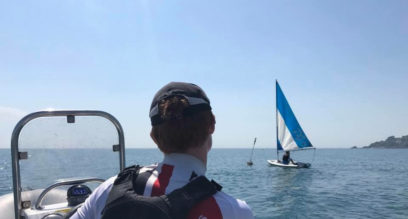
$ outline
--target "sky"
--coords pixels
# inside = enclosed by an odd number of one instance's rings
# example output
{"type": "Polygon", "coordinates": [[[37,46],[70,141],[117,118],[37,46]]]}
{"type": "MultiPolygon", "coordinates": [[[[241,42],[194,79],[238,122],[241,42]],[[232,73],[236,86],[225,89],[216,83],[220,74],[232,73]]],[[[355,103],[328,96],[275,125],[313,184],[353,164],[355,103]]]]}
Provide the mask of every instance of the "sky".
{"type": "Polygon", "coordinates": [[[276,148],[275,109],[275,80],[278,80],[300,124],[315,148],[331,148],[364,146],[392,135],[399,137],[408,133],[408,1],[401,0],[315,1],[230,0],[218,1],[140,1],[70,0],[64,1],[46,0],[21,2],[0,0],[0,147],[9,147],[11,133],[18,120],[28,113],[46,109],[90,109],[107,111],[116,117],[124,127],[126,147],[156,147],[149,136],[151,126],[148,115],[151,100],[158,89],[172,81],[192,82],[202,87],[209,96],[217,122],[213,140],[214,148],[250,148],[254,137],[258,138],[257,147],[276,148]]]}

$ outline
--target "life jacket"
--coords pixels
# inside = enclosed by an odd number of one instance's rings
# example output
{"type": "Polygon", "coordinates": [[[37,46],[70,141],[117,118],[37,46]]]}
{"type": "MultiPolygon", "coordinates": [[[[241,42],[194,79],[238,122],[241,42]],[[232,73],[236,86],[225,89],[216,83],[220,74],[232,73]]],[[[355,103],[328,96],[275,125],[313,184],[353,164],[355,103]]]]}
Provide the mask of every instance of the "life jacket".
{"type": "Polygon", "coordinates": [[[282,158],[282,163],[285,164],[289,164],[290,158],[290,156],[286,154],[284,154],[282,158]]]}
{"type": "Polygon", "coordinates": [[[138,177],[141,166],[136,165],[124,169],[117,177],[110,192],[103,211],[101,219],[179,219],[186,218],[190,210],[201,201],[211,196],[222,189],[221,186],[212,180],[211,182],[204,176],[197,177],[181,188],[177,189],[166,195],[157,196],[151,197],[145,196],[136,192],[142,185],[138,185],[137,177],[138,177]]]}

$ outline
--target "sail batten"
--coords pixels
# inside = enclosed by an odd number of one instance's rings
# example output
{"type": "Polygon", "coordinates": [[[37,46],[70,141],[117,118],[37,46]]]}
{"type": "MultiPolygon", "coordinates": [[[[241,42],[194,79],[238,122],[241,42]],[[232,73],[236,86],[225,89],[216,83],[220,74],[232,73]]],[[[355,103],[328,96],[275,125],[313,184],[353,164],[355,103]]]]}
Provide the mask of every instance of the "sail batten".
{"type": "Polygon", "coordinates": [[[292,110],[281,89],[277,81],[276,86],[277,122],[277,149],[280,150],[290,151],[293,150],[299,150],[299,149],[312,147],[312,145],[299,124],[292,110]]]}

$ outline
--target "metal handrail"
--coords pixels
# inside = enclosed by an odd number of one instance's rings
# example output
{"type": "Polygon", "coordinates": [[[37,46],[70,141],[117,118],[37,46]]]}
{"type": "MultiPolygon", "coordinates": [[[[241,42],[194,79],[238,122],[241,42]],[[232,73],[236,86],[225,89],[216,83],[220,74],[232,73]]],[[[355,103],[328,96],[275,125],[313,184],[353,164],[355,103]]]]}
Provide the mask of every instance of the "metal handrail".
{"type": "Polygon", "coordinates": [[[80,184],[88,182],[104,182],[105,180],[97,178],[85,178],[81,179],[69,180],[66,181],[58,182],[50,186],[43,190],[37,199],[35,206],[36,209],[43,209],[43,206],[42,208],[41,203],[46,194],[51,190],[57,187],[63,186],[66,185],[73,185],[80,184]]]}
{"type": "Polygon", "coordinates": [[[125,148],[124,133],[121,125],[115,117],[108,113],[103,111],[89,110],[60,110],[58,111],[41,111],[32,113],[27,115],[20,120],[16,125],[12,133],[11,142],[11,152],[12,166],[13,184],[14,202],[15,218],[20,219],[21,217],[22,202],[21,201],[21,194],[22,190],[21,185],[19,158],[18,142],[19,136],[23,127],[29,122],[34,119],[45,117],[72,116],[97,116],[102,117],[107,119],[113,123],[118,133],[119,141],[119,160],[120,170],[123,170],[125,167],[125,148]]]}

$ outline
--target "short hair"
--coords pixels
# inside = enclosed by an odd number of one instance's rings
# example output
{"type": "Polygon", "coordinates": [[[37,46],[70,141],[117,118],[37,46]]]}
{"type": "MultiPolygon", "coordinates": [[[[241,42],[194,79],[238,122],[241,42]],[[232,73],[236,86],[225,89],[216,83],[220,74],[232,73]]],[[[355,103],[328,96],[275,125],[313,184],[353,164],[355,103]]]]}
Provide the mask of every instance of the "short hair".
{"type": "Polygon", "coordinates": [[[174,96],[161,100],[158,105],[159,107],[160,117],[166,122],[153,126],[152,127],[152,133],[160,150],[165,153],[173,153],[177,152],[182,153],[187,151],[188,149],[202,146],[210,134],[210,127],[215,124],[215,118],[211,110],[204,110],[189,114],[183,113],[185,109],[189,107],[187,99],[181,96],[174,96]]]}

